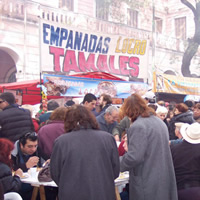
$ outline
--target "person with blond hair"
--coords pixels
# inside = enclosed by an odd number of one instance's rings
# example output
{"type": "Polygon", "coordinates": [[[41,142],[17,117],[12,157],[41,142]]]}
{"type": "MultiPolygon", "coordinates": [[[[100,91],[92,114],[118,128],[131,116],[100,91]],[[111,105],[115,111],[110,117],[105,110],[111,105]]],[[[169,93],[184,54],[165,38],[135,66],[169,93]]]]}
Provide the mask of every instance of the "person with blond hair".
{"type": "Polygon", "coordinates": [[[168,111],[166,107],[162,106],[158,106],[157,110],[156,108],[156,113],[157,117],[158,117],[162,120],[164,121],[165,117],[166,118],[168,111]]]}

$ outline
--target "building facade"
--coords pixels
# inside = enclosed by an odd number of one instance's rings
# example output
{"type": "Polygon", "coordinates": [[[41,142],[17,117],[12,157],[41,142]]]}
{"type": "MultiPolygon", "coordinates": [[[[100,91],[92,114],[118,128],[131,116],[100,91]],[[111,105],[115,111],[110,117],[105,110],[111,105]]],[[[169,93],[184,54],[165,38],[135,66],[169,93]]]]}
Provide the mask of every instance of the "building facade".
{"type": "MultiPolygon", "coordinates": [[[[187,46],[187,40],[193,36],[194,32],[194,26],[193,13],[184,5],[178,0],[159,0],[145,1],[145,4],[129,5],[122,1],[115,0],[111,3],[107,0],[39,0],[30,1],[28,0],[0,0],[0,11],[1,15],[0,20],[0,68],[1,72],[0,77],[0,83],[4,83],[17,81],[39,79],[42,72],[42,68],[41,57],[43,54],[41,47],[41,38],[40,25],[43,20],[69,27],[78,30],[85,30],[89,32],[94,32],[112,35],[120,35],[132,38],[142,38],[149,41],[149,46],[147,68],[147,77],[134,77],[137,78],[144,78],[145,82],[151,83],[153,70],[165,74],[181,75],[181,66],[183,54],[187,46]]],[[[200,70],[199,66],[200,62],[200,51],[198,51],[192,60],[190,67],[191,74],[195,77],[200,75],[200,70]]]]}

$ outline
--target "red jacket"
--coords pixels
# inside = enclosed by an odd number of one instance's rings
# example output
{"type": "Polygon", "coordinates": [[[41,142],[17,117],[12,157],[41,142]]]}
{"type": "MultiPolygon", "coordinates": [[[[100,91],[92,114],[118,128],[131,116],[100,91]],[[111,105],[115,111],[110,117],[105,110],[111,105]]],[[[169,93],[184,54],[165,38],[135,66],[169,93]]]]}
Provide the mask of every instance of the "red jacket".
{"type": "Polygon", "coordinates": [[[39,128],[39,124],[37,120],[33,118],[32,119],[32,120],[36,134],[38,132],[39,128]]]}
{"type": "Polygon", "coordinates": [[[126,152],[123,146],[123,145],[125,141],[126,140],[122,140],[118,148],[119,156],[123,156],[125,153],[126,152]]]}

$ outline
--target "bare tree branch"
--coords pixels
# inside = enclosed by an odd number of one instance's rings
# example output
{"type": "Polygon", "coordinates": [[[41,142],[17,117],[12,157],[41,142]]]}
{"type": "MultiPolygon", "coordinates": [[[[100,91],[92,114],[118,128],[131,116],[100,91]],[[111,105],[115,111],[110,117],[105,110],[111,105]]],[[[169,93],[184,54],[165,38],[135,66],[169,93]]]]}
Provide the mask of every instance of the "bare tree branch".
{"type": "Polygon", "coordinates": [[[197,13],[196,14],[196,9],[195,8],[191,3],[186,0],[181,0],[181,2],[189,8],[191,9],[194,14],[195,17],[197,13]]]}
{"type": "Polygon", "coordinates": [[[186,0],[181,0],[182,3],[192,10],[193,14],[194,14],[195,30],[194,36],[188,40],[188,46],[183,56],[181,69],[183,76],[187,77],[191,77],[192,75],[190,71],[190,67],[191,61],[194,56],[198,50],[198,49],[200,42],[200,0],[196,1],[196,10],[195,8],[191,3],[186,0]]]}

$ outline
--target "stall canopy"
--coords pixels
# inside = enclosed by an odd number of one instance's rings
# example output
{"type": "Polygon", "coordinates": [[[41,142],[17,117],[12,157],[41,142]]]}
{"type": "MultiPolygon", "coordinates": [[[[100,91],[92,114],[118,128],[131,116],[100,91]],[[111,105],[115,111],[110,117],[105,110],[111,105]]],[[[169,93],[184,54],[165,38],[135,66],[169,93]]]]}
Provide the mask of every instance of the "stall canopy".
{"type": "MultiPolygon", "coordinates": [[[[40,88],[36,86],[39,85],[40,85],[40,80],[32,80],[30,81],[15,82],[13,83],[0,84],[0,93],[12,90],[16,91],[17,95],[21,95],[22,97],[22,104],[30,104],[32,105],[40,103],[41,101],[40,88]]],[[[56,99],[61,98],[63,97],[53,96],[55,97],[49,96],[46,98],[51,99],[56,99]]]]}
{"type": "Polygon", "coordinates": [[[13,90],[15,90],[18,95],[21,94],[22,96],[22,104],[36,104],[41,102],[40,88],[37,88],[37,85],[40,84],[40,80],[30,80],[32,81],[28,81],[16,82],[12,83],[0,84],[0,92],[2,93],[6,91],[13,90]]]}
{"type": "Polygon", "coordinates": [[[23,91],[36,93],[40,92],[40,89],[36,87],[39,83],[40,85],[40,81],[38,80],[33,80],[29,81],[15,82],[12,83],[0,84],[0,89],[2,93],[4,89],[11,90],[17,90],[21,89],[23,91]]]}
{"type": "Polygon", "coordinates": [[[84,73],[72,75],[71,76],[86,78],[100,79],[113,80],[126,81],[120,78],[115,76],[108,73],[102,72],[87,72],[89,73],[84,73]]]}
{"type": "MultiPolygon", "coordinates": [[[[36,87],[40,84],[40,80],[29,80],[31,81],[26,81],[16,82],[12,83],[0,84],[0,92],[2,93],[8,90],[15,90],[17,94],[21,94],[22,96],[22,104],[29,104],[33,105],[41,102],[40,88],[38,87],[36,87]]],[[[124,80],[122,79],[107,73],[101,72],[87,72],[89,73],[84,73],[72,75],[75,77],[93,78],[98,79],[117,80],[124,80]]],[[[63,98],[60,96],[49,96],[46,98],[51,99],[63,98]]]]}

